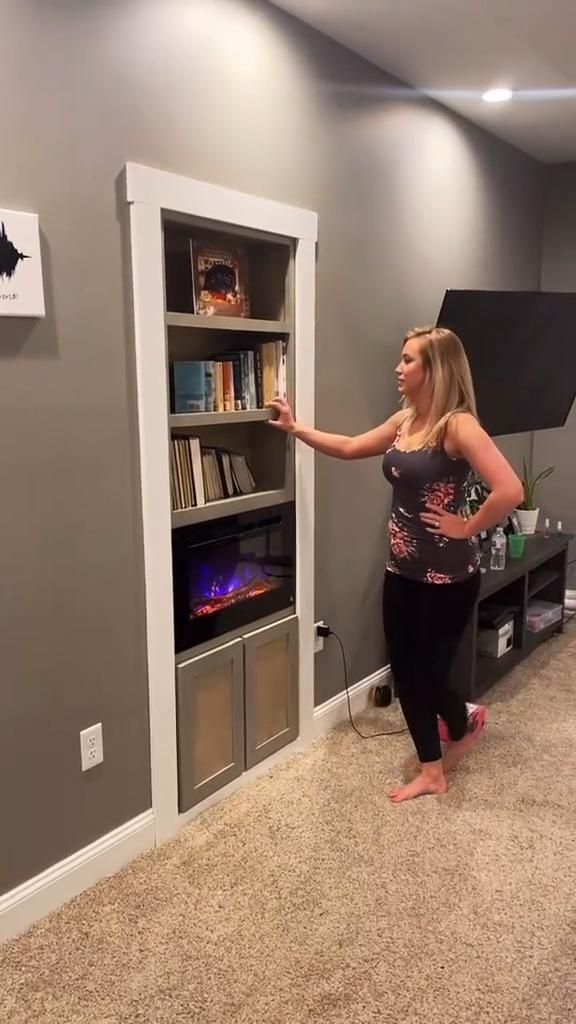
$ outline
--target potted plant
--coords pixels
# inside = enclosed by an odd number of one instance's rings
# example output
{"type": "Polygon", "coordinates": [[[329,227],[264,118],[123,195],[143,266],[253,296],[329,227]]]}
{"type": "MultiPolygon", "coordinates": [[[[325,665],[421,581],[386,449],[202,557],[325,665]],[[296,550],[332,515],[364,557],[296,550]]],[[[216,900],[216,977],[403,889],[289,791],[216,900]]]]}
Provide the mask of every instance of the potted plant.
{"type": "Polygon", "coordinates": [[[539,508],[536,502],[535,492],[538,485],[554,471],[554,466],[549,467],[534,476],[529,471],[524,459],[522,481],[524,492],[524,499],[521,504],[515,511],[520,527],[522,534],[535,534],[539,512],[539,508]]]}

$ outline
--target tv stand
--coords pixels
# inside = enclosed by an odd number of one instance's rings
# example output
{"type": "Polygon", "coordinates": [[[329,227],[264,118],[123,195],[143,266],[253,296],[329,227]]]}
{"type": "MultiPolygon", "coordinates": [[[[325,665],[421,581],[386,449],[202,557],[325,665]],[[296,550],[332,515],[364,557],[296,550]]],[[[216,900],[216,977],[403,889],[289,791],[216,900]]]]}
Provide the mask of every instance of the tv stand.
{"type": "Polygon", "coordinates": [[[519,559],[512,559],[508,554],[505,570],[491,571],[483,558],[482,565],[486,570],[482,575],[480,594],[461,644],[454,667],[453,683],[468,701],[475,701],[504,676],[519,664],[542,643],[563,630],[563,619],[535,634],[526,629],[526,613],[529,599],[536,598],[564,605],[567,575],[568,546],[572,538],[569,534],[554,535],[547,538],[540,534],[527,537],[524,555],[519,559]],[[480,655],[477,646],[481,603],[491,601],[515,608],[513,648],[498,658],[480,655]]]}

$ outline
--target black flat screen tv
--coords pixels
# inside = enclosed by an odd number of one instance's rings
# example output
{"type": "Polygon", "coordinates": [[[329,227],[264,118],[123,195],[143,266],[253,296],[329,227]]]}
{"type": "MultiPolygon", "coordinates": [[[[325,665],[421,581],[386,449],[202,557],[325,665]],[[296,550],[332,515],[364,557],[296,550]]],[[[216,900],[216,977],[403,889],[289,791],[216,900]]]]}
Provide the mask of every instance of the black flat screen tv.
{"type": "Polygon", "coordinates": [[[481,423],[492,436],[533,431],[564,426],[576,394],[576,293],[519,292],[509,291],[447,290],[436,324],[452,330],[461,338],[471,366],[481,423]]]}

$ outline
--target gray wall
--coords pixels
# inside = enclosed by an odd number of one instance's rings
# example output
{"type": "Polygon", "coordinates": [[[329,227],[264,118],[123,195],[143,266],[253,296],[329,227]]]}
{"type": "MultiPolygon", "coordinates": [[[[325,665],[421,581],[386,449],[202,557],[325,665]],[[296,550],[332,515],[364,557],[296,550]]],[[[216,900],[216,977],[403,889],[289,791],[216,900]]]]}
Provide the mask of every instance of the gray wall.
{"type": "MultiPolygon", "coordinates": [[[[543,243],[542,276],[542,289],[552,291],[576,291],[576,162],[552,167],[548,170],[543,243]]],[[[534,465],[537,470],[550,465],[557,467],[552,476],[543,483],[540,494],[541,502],[541,518],[549,516],[552,526],[560,519],[565,530],[576,533],[576,487],[574,479],[574,452],[576,448],[576,402],[564,428],[539,432],[534,435],[534,465]]],[[[569,586],[574,589],[576,575],[571,571],[569,586]]],[[[576,547],[573,543],[571,558],[576,557],[576,547]]]]}
{"type": "MultiPolygon", "coordinates": [[[[318,424],[328,429],[359,432],[383,420],[396,405],[392,374],[405,327],[435,318],[445,287],[533,288],[539,283],[542,170],[527,158],[397,85],[384,74],[265,4],[243,0],[102,0],[92,4],[62,0],[3,0],[1,94],[11,102],[3,105],[1,207],[36,210],[41,218],[49,316],[41,323],[0,324],[2,499],[0,506],[2,621],[0,745],[1,893],[149,807],[150,796],[141,536],[132,355],[126,328],[120,233],[113,184],[126,160],[142,162],[319,211],[321,227],[318,267],[318,424]],[[105,763],[96,772],[80,775],[78,731],[98,720],[104,724],[105,763]]],[[[384,663],[378,607],[388,498],[377,461],[349,466],[318,458],[317,613],[341,633],[347,647],[353,682],[384,663]]],[[[341,668],[331,649],[318,658],[317,697],[321,701],[342,688],[341,668]]],[[[525,443],[512,438],[507,447],[517,458],[525,443]]]]}

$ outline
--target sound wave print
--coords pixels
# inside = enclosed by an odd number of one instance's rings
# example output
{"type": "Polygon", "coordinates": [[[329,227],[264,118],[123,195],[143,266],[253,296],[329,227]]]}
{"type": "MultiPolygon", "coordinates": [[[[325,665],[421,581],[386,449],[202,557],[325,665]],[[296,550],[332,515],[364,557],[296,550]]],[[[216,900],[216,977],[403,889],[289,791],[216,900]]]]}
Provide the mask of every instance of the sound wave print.
{"type": "Polygon", "coordinates": [[[7,236],[4,223],[2,223],[0,233],[0,279],[3,278],[11,279],[13,277],[19,262],[31,257],[18,251],[12,242],[7,236]]]}

